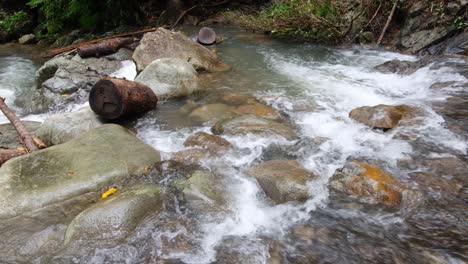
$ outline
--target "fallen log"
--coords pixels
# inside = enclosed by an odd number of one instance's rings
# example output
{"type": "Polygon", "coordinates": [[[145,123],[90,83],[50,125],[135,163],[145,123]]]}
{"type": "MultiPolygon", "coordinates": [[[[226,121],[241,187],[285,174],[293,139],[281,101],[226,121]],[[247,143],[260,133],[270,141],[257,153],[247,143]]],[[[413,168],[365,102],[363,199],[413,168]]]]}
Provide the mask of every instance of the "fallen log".
{"type": "Polygon", "coordinates": [[[127,45],[135,41],[133,38],[113,38],[115,39],[110,39],[96,44],[92,44],[83,46],[77,48],[78,55],[83,58],[90,57],[98,57],[115,53],[123,46],[127,45]]]}
{"type": "Polygon", "coordinates": [[[23,144],[29,152],[37,151],[39,149],[38,148],[35,143],[33,137],[24,125],[9,108],[6,104],[5,102],[5,98],[0,97],[0,109],[5,115],[9,120],[16,130],[23,144]]]}
{"type": "Polygon", "coordinates": [[[22,150],[6,149],[1,149],[0,152],[0,166],[4,164],[7,161],[12,158],[27,154],[27,151],[22,150]]]}
{"type": "Polygon", "coordinates": [[[89,98],[89,103],[92,110],[98,115],[107,119],[115,120],[124,117],[128,117],[142,114],[156,108],[158,99],[152,90],[146,85],[136,82],[114,78],[103,78],[96,83],[91,90],[89,98]]]}

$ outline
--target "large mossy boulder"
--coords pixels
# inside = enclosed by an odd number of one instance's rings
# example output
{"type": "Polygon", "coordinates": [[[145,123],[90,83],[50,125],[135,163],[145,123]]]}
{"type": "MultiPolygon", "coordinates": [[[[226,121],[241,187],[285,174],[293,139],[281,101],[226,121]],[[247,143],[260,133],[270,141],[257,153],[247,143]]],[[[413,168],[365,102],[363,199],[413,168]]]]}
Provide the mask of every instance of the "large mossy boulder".
{"type": "Polygon", "coordinates": [[[300,164],[300,163],[294,160],[271,160],[251,167],[247,172],[248,175],[255,177],[262,188],[268,197],[278,204],[293,201],[298,201],[302,202],[308,199],[309,195],[309,189],[307,185],[307,182],[315,178],[314,174],[304,169],[300,164]]]}
{"type": "Polygon", "coordinates": [[[28,154],[8,161],[0,169],[0,218],[4,218],[16,216],[25,212],[41,208],[68,200],[90,192],[97,192],[116,182],[124,180],[129,177],[142,174],[149,167],[160,160],[160,156],[158,152],[141,141],[125,128],[117,125],[109,124],[94,129],[83,135],[66,143],[28,154]]]}
{"type": "Polygon", "coordinates": [[[402,121],[406,121],[421,115],[422,111],[418,108],[406,105],[391,106],[389,105],[378,105],[373,107],[365,106],[354,109],[350,112],[349,117],[356,121],[372,128],[387,130],[387,129],[391,129],[401,124],[402,121]]]}
{"type": "Polygon", "coordinates": [[[225,119],[218,121],[212,128],[213,134],[218,135],[222,134],[235,135],[242,135],[253,134],[261,136],[279,136],[284,138],[288,140],[292,140],[297,139],[297,135],[295,131],[291,128],[287,126],[271,120],[265,119],[261,117],[251,114],[247,114],[236,117],[225,119]]]}
{"type": "Polygon", "coordinates": [[[225,71],[229,69],[229,66],[218,59],[217,55],[213,52],[192,40],[186,36],[179,32],[173,32],[164,28],[160,28],[153,32],[146,33],[143,37],[135,51],[133,57],[139,71],[143,70],[155,60],[163,58],[178,58],[190,63],[197,70],[203,70],[213,72],[225,71]]]}
{"type": "MultiPolygon", "coordinates": [[[[0,124],[0,148],[15,149],[20,147],[24,147],[22,146],[19,140],[18,134],[14,127],[14,126],[9,123],[4,123],[6,124],[0,124]]],[[[23,122],[23,123],[26,127],[30,133],[34,133],[40,126],[41,124],[40,122],[24,121],[23,122]]]]}
{"type": "Polygon", "coordinates": [[[100,119],[88,106],[75,112],[63,113],[50,116],[47,118],[36,132],[36,136],[42,140],[47,146],[61,144],[71,140],[87,132],[104,124],[103,120],[100,119]]]}
{"type": "Polygon", "coordinates": [[[189,95],[201,89],[196,71],[191,64],[184,60],[176,58],[165,58],[152,61],[137,77],[135,81],[142,83],[150,87],[157,96],[161,99],[171,99],[189,96],[189,95]]]}
{"type": "Polygon", "coordinates": [[[161,191],[159,186],[149,184],[144,185],[137,185],[121,191],[105,200],[99,202],[77,215],[68,227],[65,237],[65,245],[76,240],[92,240],[121,239],[129,235],[148,214],[158,212],[162,205],[161,191]]]}

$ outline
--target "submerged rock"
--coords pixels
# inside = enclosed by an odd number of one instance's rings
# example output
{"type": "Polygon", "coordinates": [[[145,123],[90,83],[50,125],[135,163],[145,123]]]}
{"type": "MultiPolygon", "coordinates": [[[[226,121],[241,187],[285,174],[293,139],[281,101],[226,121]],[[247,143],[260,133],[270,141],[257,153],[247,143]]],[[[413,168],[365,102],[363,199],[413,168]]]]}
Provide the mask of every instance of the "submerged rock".
{"type": "Polygon", "coordinates": [[[162,59],[159,59],[152,62],[138,75],[135,81],[142,83],[150,87],[157,96],[161,99],[171,99],[189,96],[201,88],[196,70],[187,62],[181,59],[175,58],[166,58],[162,59]]]}
{"type": "Polygon", "coordinates": [[[133,58],[137,65],[138,70],[141,71],[146,68],[149,64],[155,60],[163,58],[178,58],[190,63],[197,70],[204,70],[212,72],[225,71],[229,69],[228,65],[219,60],[216,54],[179,32],[174,32],[161,28],[160,28],[153,32],[146,33],[140,42],[134,53],[133,58]]]}
{"type": "MultiPolygon", "coordinates": [[[[14,126],[9,123],[4,123],[6,124],[0,124],[0,148],[14,149],[18,148],[23,147],[19,140],[18,134],[14,126]]],[[[22,121],[22,122],[31,134],[32,133],[33,133],[40,127],[41,123],[39,122],[26,121],[22,121]]]]}
{"type": "Polygon", "coordinates": [[[330,180],[330,187],[333,189],[347,194],[365,198],[366,201],[373,203],[382,203],[391,206],[397,206],[401,204],[406,191],[408,187],[399,182],[395,177],[384,171],[378,168],[365,163],[357,162],[349,162],[341,169],[336,172],[330,180]]]}
{"type": "Polygon", "coordinates": [[[365,106],[354,109],[350,112],[349,117],[359,122],[372,128],[383,129],[391,129],[399,125],[400,121],[410,119],[415,117],[420,114],[421,111],[415,107],[404,105],[393,106],[385,105],[378,105],[373,107],[365,106]]]}
{"type": "Polygon", "coordinates": [[[411,74],[413,73],[422,66],[420,63],[413,61],[401,61],[397,59],[392,60],[379,65],[375,67],[375,69],[383,73],[395,73],[405,75],[411,74]]]}
{"type": "Polygon", "coordinates": [[[71,140],[87,132],[104,124],[103,120],[100,119],[88,106],[75,112],[57,114],[48,117],[36,132],[36,136],[42,140],[47,146],[61,144],[71,140]]]}
{"type": "Polygon", "coordinates": [[[147,184],[133,186],[126,190],[120,191],[109,198],[94,205],[77,215],[68,227],[65,236],[65,245],[76,240],[91,240],[122,239],[129,235],[148,214],[157,212],[162,206],[161,189],[155,185],[147,184]]]}
{"type": "Polygon", "coordinates": [[[212,132],[217,135],[221,134],[240,135],[254,134],[262,136],[278,136],[283,137],[288,140],[293,140],[297,138],[295,131],[291,128],[285,125],[266,119],[260,117],[255,115],[249,114],[244,115],[232,118],[220,120],[212,127],[212,132]]]}
{"type": "Polygon", "coordinates": [[[206,203],[222,205],[225,202],[224,197],[224,191],[221,184],[216,176],[212,173],[208,171],[202,170],[196,170],[191,174],[187,180],[180,181],[175,184],[177,189],[181,190],[187,202],[201,201],[206,203]]]}
{"type": "Polygon", "coordinates": [[[209,151],[205,149],[187,149],[189,150],[185,150],[177,152],[172,155],[171,159],[180,163],[189,165],[192,164],[200,164],[200,163],[203,159],[209,155],[209,151]]]}
{"type": "Polygon", "coordinates": [[[315,178],[314,174],[304,169],[300,164],[300,163],[294,160],[274,160],[272,161],[268,161],[252,167],[247,172],[248,175],[255,177],[267,196],[277,203],[283,203],[291,201],[300,201],[302,202],[308,199],[309,195],[309,189],[307,185],[307,182],[315,178]]]}
{"type": "Polygon", "coordinates": [[[94,129],[83,135],[66,143],[28,154],[8,161],[0,169],[0,218],[12,217],[29,211],[41,208],[68,200],[90,192],[97,192],[115,182],[123,180],[134,175],[139,175],[160,159],[159,153],[149,146],[145,144],[123,127],[109,124],[94,129]]]}
{"type": "Polygon", "coordinates": [[[215,103],[213,104],[209,104],[201,106],[196,108],[190,113],[189,117],[197,120],[203,122],[214,120],[218,120],[234,116],[234,114],[232,111],[232,107],[229,106],[224,104],[219,103],[215,103]]]}
{"type": "Polygon", "coordinates": [[[215,153],[219,153],[224,152],[232,148],[232,144],[228,141],[220,137],[215,135],[211,135],[204,132],[198,132],[187,138],[188,139],[184,142],[184,146],[189,147],[201,147],[209,150],[210,152],[215,153]]]}
{"type": "Polygon", "coordinates": [[[275,110],[271,107],[261,104],[258,103],[254,104],[242,105],[233,110],[233,112],[239,115],[249,114],[253,114],[261,117],[267,119],[273,120],[277,120],[281,119],[281,115],[275,110]]]}
{"type": "Polygon", "coordinates": [[[228,93],[224,95],[223,94],[222,99],[223,101],[230,105],[234,105],[237,106],[245,104],[253,104],[258,103],[257,99],[253,97],[246,95],[239,94],[233,93],[228,93]]]}

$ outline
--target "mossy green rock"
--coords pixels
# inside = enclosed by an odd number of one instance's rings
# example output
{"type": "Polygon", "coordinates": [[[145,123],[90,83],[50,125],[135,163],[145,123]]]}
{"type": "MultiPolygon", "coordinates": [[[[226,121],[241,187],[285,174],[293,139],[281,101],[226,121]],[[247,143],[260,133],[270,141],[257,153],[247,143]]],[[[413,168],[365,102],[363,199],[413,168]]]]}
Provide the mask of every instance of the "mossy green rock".
{"type": "Polygon", "coordinates": [[[86,193],[99,191],[117,181],[136,175],[142,174],[146,168],[159,161],[160,157],[158,152],[138,139],[125,128],[117,125],[109,124],[94,129],[80,137],[63,144],[52,147],[10,160],[0,168],[0,218],[12,217],[26,212],[71,199],[86,193]]]}
{"type": "MultiPolygon", "coordinates": [[[[17,132],[13,126],[9,123],[4,123],[6,124],[0,124],[0,148],[4,148],[15,149],[19,147],[24,147],[19,143],[18,139],[18,135],[17,132]]],[[[24,124],[28,130],[28,131],[32,133],[38,129],[41,124],[40,122],[23,121],[23,125],[24,124]]]]}
{"type": "Polygon", "coordinates": [[[116,194],[92,206],[76,216],[67,229],[65,237],[65,245],[74,240],[90,240],[113,239],[119,239],[124,238],[133,231],[144,217],[153,212],[157,212],[162,206],[161,190],[159,186],[149,184],[137,185],[116,194]]]}
{"type": "Polygon", "coordinates": [[[182,191],[187,201],[203,201],[211,203],[215,202],[216,203],[220,204],[224,203],[223,192],[221,184],[215,176],[210,171],[197,170],[185,181],[180,182],[176,183],[176,188],[182,191]]]}
{"type": "Polygon", "coordinates": [[[36,136],[42,140],[47,146],[53,145],[62,144],[87,132],[92,129],[99,127],[104,123],[88,106],[75,112],[64,113],[53,115],[47,118],[36,132],[36,136]]]}
{"type": "Polygon", "coordinates": [[[240,116],[232,118],[224,119],[217,122],[211,129],[213,134],[217,135],[222,134],[235,135],[239,135],[254,134],[267,137],[270,136],[278,136],[283,137],[288,140],[292,140],[297,139],[297,135],[295,131],[291,128],[287,126],[271,120],[265,119],[261,117],[251,114],[245,114],[240,116]]]}

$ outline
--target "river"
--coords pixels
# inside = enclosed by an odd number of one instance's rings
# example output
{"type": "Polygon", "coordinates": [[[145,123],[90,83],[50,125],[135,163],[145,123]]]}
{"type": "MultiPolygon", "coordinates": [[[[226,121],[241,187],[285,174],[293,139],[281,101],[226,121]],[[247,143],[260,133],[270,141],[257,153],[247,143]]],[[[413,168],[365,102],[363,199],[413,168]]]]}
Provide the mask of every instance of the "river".
{"type": "MultiPolygon", "coordinates": [[[[86,250],[87,255],[69,256],[64,253],[54,253],[57,262],[92,263],[150,263],[156,259],[177,259],[185,263],[270,263],[277,244],[282,249],[283,263],[463,263],[467,261],[468,239],[466,176],[453,175],[450,167],[439,170],[435,180],[423,182],[416,180],[415,172],[429,172],[428,160],[452,158],[462,161],[462,167],[466,169],[467,137],[463,129],[452,129],[439,110],[449,106],[447,99],[461,97],[466,89],[460,86],[468,81],[456,68],[459,58],[439,67],[424,67],[409,75],[386,74],[376,71],[374,67],[389,60],[398,59],[415,61],[417,57],[380,50],[367,49],[360,47],[336,48],[284,42],[231,30],[225,30],[226,41],[216,47],[218,55],[233,68],[227,73],[206,74],[204,80],[209,88],[207,93],[189,98],[197,104],[219,103],[221,95],[231,92],[253,96],[283,113],[297,129],[302,139],[323,139],[320,144],[304,148],[293,154],[277,151],[271,146],[280,145],[292,146],[297,143],[280,138],[267,138],[252,136],[223,136],[240,151],[231,151],[224,155],[203,160],[202,165],[218,176],[228,201],[223,210],[197,213],[183,207],[177,208],[177,217],[158,216],[147,220],[128,238],[117,246],[94,245],[86,250]],[[425,201],[415,206],[395,210],[333,195],[329,192],[328,183],[334,172],[351,159],[372,160],[406,184],[425,193],[425,201]],[[286,158],[291,154],[306,168],[319,176],[308,183],[311,198],[302,204],[274,204],[266,198],[256,181],[245,174],[247,168],[270,155],[286,158]],[[375,131],[348,118],[349,112],[357,106],[406,104],[419,107],[427,113],[419,124],[398,127],[387,132],[375,131]],[[448,88],[440,89],[430,88],[433,83],[453,82],[448,88]],[[450,186],[449,191],[437,189],[442,186],[450,186]]],[[[183,144],[189,135],[199,131],[209,132],[213,122],[196,122],[180,111],[186,101],[162,102],[157,111],[150,112],[132,124],[141,139],[161,152],[166,160],[174,152],[186,149],[183,144]]],[[[32,87],[34,83],[34,73],[40,63],[14,47],[8,47],[6,52],[0,49],[0,96],[8,98],[8,102],[17,110],[11,102],[20,89],[32,87]]],[[[459,127],[468,126],[467,116],[459,115],[455,122],[459,127]]],[[[31,120],[43,120],[48,114],[24,117],[31,120]]],[[[7,121],[0,115],[0,124],[7,121]]]]}

